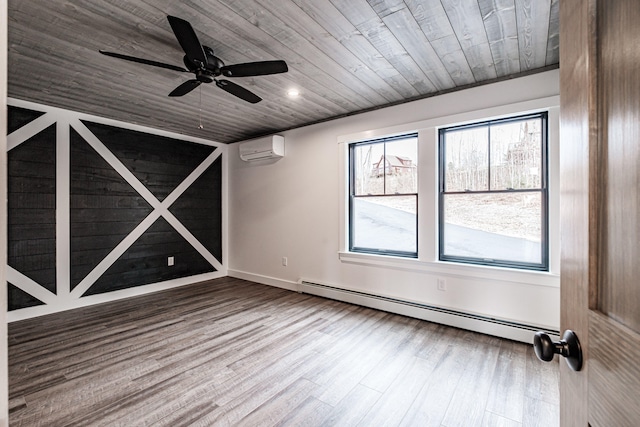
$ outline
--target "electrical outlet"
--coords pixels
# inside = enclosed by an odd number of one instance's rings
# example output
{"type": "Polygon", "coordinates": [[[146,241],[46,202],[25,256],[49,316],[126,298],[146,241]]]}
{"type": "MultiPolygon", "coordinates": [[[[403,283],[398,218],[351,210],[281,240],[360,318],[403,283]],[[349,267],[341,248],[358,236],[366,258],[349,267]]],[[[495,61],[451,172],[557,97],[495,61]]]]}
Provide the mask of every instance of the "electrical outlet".
{"type": "Polygon", "coordinates": [[[442,278],[438,278],[437,281],[437,289],[440,291],[446,291],[446,280],[442,278]]]}
{"type": "Polygon", "coordinates": [[[282,266],[286,266],[288,265],[288,261],[287,257],[282,257],[282,266]]]}
{"type": "Polygon", "coordinates": [[[174,264],[174,258],[175,257],[171,256],[169,257],[168,257],[167,261],[167,265],[169,266],[173,266],[174,264]]]}

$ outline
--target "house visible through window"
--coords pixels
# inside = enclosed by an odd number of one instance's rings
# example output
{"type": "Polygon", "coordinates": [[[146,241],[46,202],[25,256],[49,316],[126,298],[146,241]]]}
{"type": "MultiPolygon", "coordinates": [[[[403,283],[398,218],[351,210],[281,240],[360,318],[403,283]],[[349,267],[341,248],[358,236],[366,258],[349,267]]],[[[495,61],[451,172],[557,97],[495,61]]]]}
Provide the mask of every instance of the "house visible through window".
{"type": "Polygon", "coordinates": [[[349,211],[350,227],[349,246],[351,251],[417,257],[417,192],[417,134],[375,140],[350,145],[349,157],[350,165],[350,198],[349,211]]]}
{"type": "Polygon", "coordinates": [[[548,270],[547,125],[547,113],[531,115],[441,129],[439,135],[440,180],[439,185],[439,260],[540,270],[548,270]]]}

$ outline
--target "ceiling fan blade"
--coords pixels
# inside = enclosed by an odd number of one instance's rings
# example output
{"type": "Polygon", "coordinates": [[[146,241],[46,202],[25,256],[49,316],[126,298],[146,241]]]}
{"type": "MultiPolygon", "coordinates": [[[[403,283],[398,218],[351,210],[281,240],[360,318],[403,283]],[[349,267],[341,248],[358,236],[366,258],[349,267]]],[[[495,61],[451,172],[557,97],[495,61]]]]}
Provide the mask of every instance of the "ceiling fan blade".
{"type": "Polygon", "coordinates": [[[194,80],[189,80],[183,83],[172,91],[169,95],[171,97],[175,97],[182,96],[190,92],[199,86],[202,83],[198,80],[192,79],[194,80]]]}
{"type": "Polygon", "coordinates": [[[163,68],[181,72],[189,72],[189,71],[181,67],[155,61],[144,59],[107,51],[99,50],[101,54],[125,60],[134,62],[163,68]]]}
{"type": "Polygon", "coordinates": [[[241,77],[256,76],[274,74],[287,72],[288,68],[286,62],[282,60],[275,60],[273,61],[266,61],[254,62],[230,65],[222,67],[221,70],[222,74],[227,77],[241,77]]]}
{"type": "Polygon", "coordinates": [[[172,16],[166,16],[177,39],[189,60],[195,63],[200,63],[203,69],[207,65],[207,61],[205,53],[190,23],[180,18],[172,16]]]}
{"type": "Polygon", "coordinates": [[[216,80],[216,85],[226,91],[244,100],[253,104],[260,102],[263,99],[258,96],[252,92],[230,81],[226,80],[216,80]]]}

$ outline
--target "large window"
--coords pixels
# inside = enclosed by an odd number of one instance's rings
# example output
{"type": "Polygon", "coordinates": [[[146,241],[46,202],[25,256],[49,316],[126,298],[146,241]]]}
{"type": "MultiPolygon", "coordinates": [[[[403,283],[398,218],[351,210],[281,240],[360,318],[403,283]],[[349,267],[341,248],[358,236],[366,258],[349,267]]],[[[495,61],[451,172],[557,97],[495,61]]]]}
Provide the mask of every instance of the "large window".
{"type": "Polygon", "coordinates": [[[548,242],[547,145],[547,113],[536,114],[440,129],[439,136],[439,260],[540,270],[548,270],[548,242]]]}
{"type": "Polygon", "coordinates": [[[349,231],[350,229],[349,244],[350,251],[413,257],[417,257],[417,168],[417,134],[381,139],[359,143],[351,144],[349,152],[350,176],[349,231]]]}

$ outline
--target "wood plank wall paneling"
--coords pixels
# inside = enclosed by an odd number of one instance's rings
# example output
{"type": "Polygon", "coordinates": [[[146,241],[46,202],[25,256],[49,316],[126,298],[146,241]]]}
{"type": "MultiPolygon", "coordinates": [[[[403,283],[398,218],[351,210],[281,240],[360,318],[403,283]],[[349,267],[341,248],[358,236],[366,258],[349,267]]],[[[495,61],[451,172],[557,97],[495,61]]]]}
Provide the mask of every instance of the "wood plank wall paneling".
{"type": "Polygon", "coordinates": [[[219,207],[222,203],[222,158],[218,158],[185,192],[169,209],[178,219],[211,253],[217,259],[221,262],[223,261],[222,244],[222,211],[219,207]]]}
{"type": "Polygon", "coordinates": [[[214,147],[182,141],[175,139],[91,122],[83,121],[85,125],[157,198],[161,201],[183,181],[188,175],[214,151],[214,147]]]}
{"type": "Polygon", "coordinates": [[[215,271],[214,267],[210,264],[169,224],[161,217],[94,283],[84,295],[91,295],[119,290],[167,280],[215,271]],[[167,256],[173,256],[175,261],[174,266],[167,266],[167,256]]]}
{"type": "Polygon", "coordinates": [[[8,304],[8,309],[9,311],[18,309],[23,308],[32,307],[45,304],[44,303],[21,289],[8,282],[7,294],[8,304]]]}
{"type": "MultiPolygon", "coordinates": [[[[87,121],[81,122],[96,138],[92,145],[71,125],[65,121],[56,126],[69,126],[69,141],[55,141],[61,134],[54,124],[9,151],[9,245],[10,265],[21,275],[35,282],[26,287],[18,283],[7,283],[11,311],[44,303],[28,293],[37,284],[56,294],[56,227],[69,230],[69,247],[70,255],[68,285],[72,291],[146,218],[154,212],[154,208],[117,169],[103,157],[108,154],[116,157],[159,201],[163,200],[215,151],[216,147],[87,121]],[[67,143],[69,147],[69,224],[56,223],[56,175],[56,145],[67,143]]],[[[172,213],[191,236],[183,237],[171,224],[161,217],[136,240],[130,238],[130,245],[113,264],[107,266],[82,296],[92,295],[216,271],[216,267],[194,248],[194,237],[221,263],[222,256],[222,157],[220,155],[170,207],[172,213]],[[167,256],[174,256],[175,266],[167,266],[167,256]]],[[[9,125],[10,133],[28,124],[44,113],[10,106],[9,125]]]]}
{"type": "Polygon", "coordinates": [[[82,138],[76,131],[72,130],[70,139],[71,149],[70,210],[71,232],[70,236],[71,256],[71,289],[75,288],[88,273],[154,209],[90,146],[82,138]]]}
{"type": "Polygon", "coordinates": [[[44,114],[44,113],[14,106],[9,106],[8,111],[7,134],[10,134],[21,127],[34,120],[44,114]]]}
{"type": "MultiPolygon", "coordinates": [[[[52,125],[8,152],[8,265],[52,292],[56,293],[56,132],[56,126],[52,125]]],[[[16,130],[29,121],[39,117],[40,113],[10,107],[8,125],[9,130],[16,130]]],[[[9,290],[9,310],[39,304],[38,300],[12,286],[9,290]]]]}

